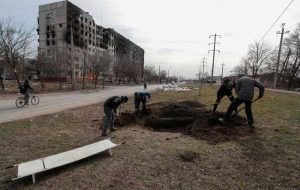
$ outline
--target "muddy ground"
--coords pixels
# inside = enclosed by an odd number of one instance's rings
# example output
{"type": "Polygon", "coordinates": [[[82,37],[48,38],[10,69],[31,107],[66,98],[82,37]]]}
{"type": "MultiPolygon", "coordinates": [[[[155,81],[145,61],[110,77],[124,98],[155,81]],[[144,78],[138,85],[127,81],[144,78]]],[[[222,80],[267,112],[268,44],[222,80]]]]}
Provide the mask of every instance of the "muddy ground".
{"type": "Polygon", "coordinates": [[[216,143],[224,142],[235,139],[248,134],[248,129],[245,124],[246,124],[246,119],[242,117],[238,116],[234,116],[231,121],[224,125],[218,122],[218,118],[224,116],[224,113],[218,112],[214,114],[209,110],[206,109],[206,106],[196,101],[184,101],[180,102],[167,102],[152,104],[148,105],[147,109],[147,113],[143,114],[136,114],[131,111],[126,111],[121,114],[121,118],[125,125],[136,124],[140,125],[144,127],[150,128],[156,131],[165,132],[180,132],[194,137],[197,139],[205,140],[209,143],[215,144],[216,143]]]}

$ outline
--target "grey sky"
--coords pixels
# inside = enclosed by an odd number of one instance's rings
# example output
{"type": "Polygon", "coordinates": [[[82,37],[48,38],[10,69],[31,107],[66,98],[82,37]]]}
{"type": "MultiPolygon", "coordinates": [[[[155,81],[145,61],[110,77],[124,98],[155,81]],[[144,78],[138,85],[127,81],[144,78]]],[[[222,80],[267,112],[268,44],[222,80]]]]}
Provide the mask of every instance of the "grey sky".
{"type": "MultiPolygon", "coordinates": [[[[93,16],[97,23],[104,26],[113,28],[145,49],[145,64],[157,66],[160,64],[162,69],[169,69],[171,74],[175,73],[190,77],[195,77],[200,65],[202,57],[208,58],[208,62],[206,70],[210,72],[211,68],[212,55],[207,53],[210,48],[207,44],[213,40],[209,39],[209,35],[214,33],[221,34],[222,38],[217,40],[222,44],[217,46],[222,52],[216,54],[216,62],[215,75],[219,75],[221,71],[221,63],[225,62],[225,72],[228,73],[232,69],[234,65],[238,64],[242,56],[247,52],[247,48],[249,44],[259,40],[291,0],[188,0],[80,0],[72,0],[71,2],[88,12],[93,16]]],[[[3,18],[10,16],[15,18],[18,23],[24,23],[29,28],[36,27],[36,18],[38,14],[38,5],[56,1],[50,0],[0,0],[0,17],[3,18]]],[[[293,30],[300,21],[300,15],[299,10],[300,4],[300,0],[295,0],[291,6],[265,38],[268,41],[273,45],[277,45],[279,41],[279,37],[275,32],[280,29],[280,23],[285,22],[287,30],[293,30]]]]}

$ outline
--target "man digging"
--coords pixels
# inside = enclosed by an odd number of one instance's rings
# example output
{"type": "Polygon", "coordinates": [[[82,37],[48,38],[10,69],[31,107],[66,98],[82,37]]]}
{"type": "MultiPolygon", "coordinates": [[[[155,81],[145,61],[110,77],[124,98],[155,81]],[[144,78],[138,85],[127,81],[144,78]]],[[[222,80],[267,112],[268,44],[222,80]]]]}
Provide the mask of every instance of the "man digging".
{"type": "Polygon", "coordinates": [[[117,108],[122,104],[127,102],[128,101],[128,97],[126,96],[120,96],[122,97],[116,96],[112,96],[114,97],[111,97],[104,102],[104,112],[106,117],[105,120],[104,125],[102,128],[102,136],[107,136],[107,130],[110,126],[111,130],[115,130],[116,129],[114,126],[114,118],[117,113],[117,108]]]}
{"type": "MultiPolygon", "coordinates": [[[[233,88],[235,88],[235,84],[229,79],[227,78],[226,80],[225,78],[222,84],[217,92],[217,99],[214,105],[213,109],[213,113],[215,113],[220,102],[225,95],[229,98],[232,103],[234,101],[234,97],[232,93],[233,88]]],[[[235,111],[236,113],[236,110],[235,111]]]]}
{"type": "Polygon", "coordinates": [[[233,111],[237,109],[237,107],[243,103],[245,104],[245,110],[247,117],[247,124],[250,129],[249,132],[255,132],[253,125],[254,122],[252,112],[251,106],[252,104],[252,100],[254,96],[254,87],[257,87],[259,90],[259,95],[257,99],[255,100],[257,100],[263,97],[264,93],[264,87],[262,84],[251,78],[246,76],[244,76],[237,80],[236,88],[237,98],[234,99],[230,105],[226,113],[224,118],[219,118],[219,121],[224,124],[229,121],[230,118],[233,111]]]}
{"type": "Polygon", "coordinates": [[[150,100],[151,98],[151,96],[149,92],[135,92],[134,95],[135,112],[137,114],[138,114],[140,110],[139,111],[140,107],[140,103],[142,103],[142,113],[145,114],[146,114],[146,106],[147,100],[150,100]]]}

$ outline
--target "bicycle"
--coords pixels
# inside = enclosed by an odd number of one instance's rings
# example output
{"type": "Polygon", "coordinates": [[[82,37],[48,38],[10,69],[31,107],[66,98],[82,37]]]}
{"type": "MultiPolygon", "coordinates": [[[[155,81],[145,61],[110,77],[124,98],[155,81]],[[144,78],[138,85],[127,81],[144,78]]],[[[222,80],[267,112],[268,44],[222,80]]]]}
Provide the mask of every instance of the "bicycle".
{"type": "MultiPolygon", "coordinates": [[[[25,95],[21,96],[23,97],[18,97],[16,101],[16,106],[19,108],[23,108],[26,104],[26,102],[25,95]]],[[[29,94],[28,101],[28,102],[30,101],[32,105],[38,105],[39,103],[39,97],[35,95],[29,94]]]]}

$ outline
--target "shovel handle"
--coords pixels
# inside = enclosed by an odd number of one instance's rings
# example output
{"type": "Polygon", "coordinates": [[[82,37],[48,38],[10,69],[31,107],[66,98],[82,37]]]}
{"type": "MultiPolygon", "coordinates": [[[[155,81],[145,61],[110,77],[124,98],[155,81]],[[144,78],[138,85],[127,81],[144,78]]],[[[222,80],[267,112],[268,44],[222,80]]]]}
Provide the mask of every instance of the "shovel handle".
{"type": "MultiPolygon", "coordinates": [[[[237,112],[236,112],[233,114],[234,116],[238,114],[241,110],[245,109],[245,107],[240,108],[237,112]]],[[[257,98],[253,101],[252,102],[252,103],[256,102],[259,98],[257,98]]]]}

